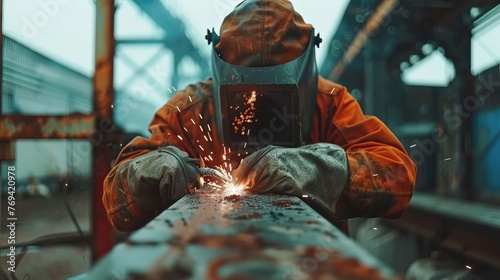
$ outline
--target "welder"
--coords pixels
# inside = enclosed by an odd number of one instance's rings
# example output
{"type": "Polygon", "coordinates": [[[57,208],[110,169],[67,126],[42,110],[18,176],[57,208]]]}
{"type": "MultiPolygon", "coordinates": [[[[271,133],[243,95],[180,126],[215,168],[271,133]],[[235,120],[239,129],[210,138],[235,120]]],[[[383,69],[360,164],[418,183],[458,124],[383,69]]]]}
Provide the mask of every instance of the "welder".
{"type": "Polygon", "coordinates": [[[306,23],[288,0],[248,0],[242,2],[224,19],[219,32],[208,31],[206,37],[212,50],[212,77],[192,85],[178,92],[156,113],[149,126],[150,138],[137,137],[124,147],[104,182],[103,201],[111,224],[119,230],[128,231],[140,228],[183,196],[201,187],[200,167],[227,170],[238,184],[246,185],[247,191],[254,193],[273,193],[299,196],[319,212],[340,224],[346,219],[354,217],[378,217],[397,218],[403,213],[412,197],[416,174],[416,167],[395,135],[376,117],[364,115],[359,105],[345,87],[318,75],[314,49],[320,45],[321,39],[312,26],[306,23]]]}

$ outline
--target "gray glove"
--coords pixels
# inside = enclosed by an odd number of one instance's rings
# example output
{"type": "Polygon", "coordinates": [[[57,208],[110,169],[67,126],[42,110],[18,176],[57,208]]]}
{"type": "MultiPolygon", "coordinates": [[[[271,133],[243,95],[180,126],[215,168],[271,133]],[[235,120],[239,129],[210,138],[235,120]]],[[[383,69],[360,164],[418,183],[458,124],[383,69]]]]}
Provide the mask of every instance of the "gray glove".
{"type": "Polygon", "coordinates": [[[345,151],[337,145],[326,143],[317,143],[294,148],[268,146],[246,157],[232,175],[236,179],[236,183],[246,185],[251,193],[272,193],[292,195],[301,197],[316,210],[330,215],[334,215],[336,203],[346,183],[348,170],[347,159],[345,151]]]}
{"type": "Polygon", "coordinates": [[[162,209],[176,201],[186,194],[191,193],[200,186],[198,173],[199,161],[198,159],[189,158],[187,153],[180,150],[173,146],[165,146],[133,159],[126,165],[122,165],[117,172],[127,172],[126,177],[129,190],[136,203],[143,208],[149,210],[155,210],[162,209]]]}

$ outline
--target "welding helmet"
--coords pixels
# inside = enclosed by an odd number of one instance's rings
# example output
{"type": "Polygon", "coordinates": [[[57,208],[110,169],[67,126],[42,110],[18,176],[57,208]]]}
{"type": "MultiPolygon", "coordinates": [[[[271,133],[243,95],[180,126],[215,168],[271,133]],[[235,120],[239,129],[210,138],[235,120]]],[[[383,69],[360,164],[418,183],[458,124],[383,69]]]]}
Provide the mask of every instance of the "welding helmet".
{"type": "Polygon", "coordinates": [[[231,155],[231,159],[235,162],[256,150],[268,145],[295,147],[306,143],[309,139],[310,129],[316,102],[318,76],[314,45],[318,46],[322,39],[314,35],[314,30],[311,25],[305,23],[300,15],[294,11],[291,3],[287,1],[244,1],[230,14],[225,18],[221,28],[221,37],[214,30],[207,32],[206,40],[213,45],[211,59],[213,79],[213,91],[216,120],[220,139],[231,155]]]}

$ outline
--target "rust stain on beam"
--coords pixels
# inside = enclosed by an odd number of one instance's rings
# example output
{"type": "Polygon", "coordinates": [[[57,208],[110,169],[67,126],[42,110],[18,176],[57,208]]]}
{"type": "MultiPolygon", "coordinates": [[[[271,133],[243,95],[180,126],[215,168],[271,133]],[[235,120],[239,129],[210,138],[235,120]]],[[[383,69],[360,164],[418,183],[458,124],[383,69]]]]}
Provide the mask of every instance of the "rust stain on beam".
{"type": "Polygon", "coordinates": [[[94,132],[94,124],[95,118],[93,115],[71,114],[72,115],[56,116],[40,116],[18,115],[4,115],[0,117],[0,139],[6,140],[23,139],[86,139],[92,136],[94,132]]]}

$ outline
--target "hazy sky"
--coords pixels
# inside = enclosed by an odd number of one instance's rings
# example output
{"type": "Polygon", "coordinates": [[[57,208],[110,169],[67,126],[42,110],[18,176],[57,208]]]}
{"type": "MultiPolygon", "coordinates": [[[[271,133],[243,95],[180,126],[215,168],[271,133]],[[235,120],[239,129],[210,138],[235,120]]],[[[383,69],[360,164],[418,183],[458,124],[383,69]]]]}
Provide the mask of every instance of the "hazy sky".
{"type": "MultiPolygon", "coordinates": [[[[4,0],[4,11],[3,28],[5,34],[50,57],[89,75],[93,73],[94,61],[94,37],[95,5],[93,0],[4,0]]],[[[218,0],[214,1],[198,0],[163,1],[168,4],[172,11],[189,20],[190,31],[194,40],[198,39],[201,46],[205,47],[204,36],[206,29],[214,27],[218,29],[224,16],[242,0],[218,0]]],[[[302,14],[306,21],[314,25],[317,31],[325,38],[332,36],[349,0],[326,1],[309,0],[307,1],[292,1],[296,9],[302,14]]],[[[128,0],[116,0],[119,6],[116,16],[116,38],[139,35],[146,38],[161,37],[162,33],[146,16],[138,11],[135,4],[128,0]]],[[[324,57],[324,52],[327,48],[318,49],[318,59],[324,57]]]]}
{"type": "MultiPolygon", "coordinates": [[[[94,37],[95,5],[93,0],[3,0],[3,28],[5,34],[48,56],[80,71],[88,75],[93,74],[94,62],[94,37]]],[[[223,18],[240,0],[216,0],[212,1],[200,0],[162,0],[173,12],[186,19],[193,40],[198,40],[202,50],[206,45],[203,38],[207,28],[215,27],[217,31],[223,18]]],[[[303,16],[306,21],[314,25],[323,38],[330,38],[335,31],[347,4],[350,0],[338,0],[334,1],[324,0],[291,0],[295,7],[303,16]]],[[[146,37],[162,37],[162,31],[153,24],[148,17],[138,11],[136,5],[129,0],[116,0],[118,7],[116,18],[116,38],[136,35],[146,37]]],[[[481,39],[473,42],[473,73],[486,66],[500,62],[500,56],[496,41],[498,37],[490,34],[500,34],[500,24],[482,33],[481,39]]],[[[317,50],[319,62],[325,56],[326,46],[317,50]]]]}

